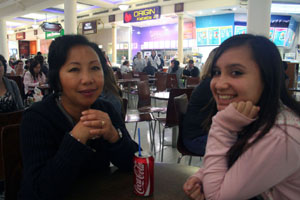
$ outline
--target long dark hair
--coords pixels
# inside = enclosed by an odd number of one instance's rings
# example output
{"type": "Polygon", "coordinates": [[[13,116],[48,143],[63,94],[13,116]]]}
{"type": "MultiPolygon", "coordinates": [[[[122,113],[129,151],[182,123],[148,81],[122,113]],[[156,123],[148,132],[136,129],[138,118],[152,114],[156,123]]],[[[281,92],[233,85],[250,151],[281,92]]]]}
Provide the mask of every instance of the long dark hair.
{"type": "MultiPolygon", "coordinates": [[[[246,127],[238,133],[238,138],[235,144],[231,147],[227,153],[228,160],[228,168],[230,168],[241,155],[250,147],[256,143],[270,131],[274,124],[280,107],[280,101],[292,110],[300,117],[300,104],[293,99],[289,94],[285,85],[283,68],[280,54],[276,46],[268,39],[262,36],[256,36],[249,34],[244,34],[242,35],[237,35],[230,38],[223,42],[218,49],[213,60],[212,65],[214,67],[217,61],[223,53],[232,48],[243,46],[247,46],[252,53],[252,57],[259,67],[262,81],[264,85],[264,89],[257,105],[260,107],[258,119],[246,127]],[[250,143],[248,143],[249,139],[259,130],[258,136],[250,143]]],[[[211,114],[210,119],[217,111],[215,105],[214,110],[211,114]]]]}
{"type": "Polygon", "coordinates": [[[91,47],[95,50],[101,62],[104,75],[104,83],[103,92],[110,92],[118,98],[119,98],[122,103],[121,95],[122,97],[122,93],[121,90],[117,84],[113,71],[107,64],[106,59],[102,51],[98,46],[97,44],[93,43],[91,43],[91,47]]]}
{"type": "Polygon", "coordinates": [[[36,67],[40,64],[37,60],[33,60],[30,64],[29,71],[35,81],[36,80],[38,79],[38,76],[42,76],[42,71],[40,70],[38,74],[35,74],[34,69],[36,67]]]}
{"type": "Polygon", "coordinates": [[[176,72],[179,68],[179,63],[180,65],[179,61],[175,60],[170,61],[174,63],[174,66],[171,71],[172,73],[176,73],[176,72]]]}

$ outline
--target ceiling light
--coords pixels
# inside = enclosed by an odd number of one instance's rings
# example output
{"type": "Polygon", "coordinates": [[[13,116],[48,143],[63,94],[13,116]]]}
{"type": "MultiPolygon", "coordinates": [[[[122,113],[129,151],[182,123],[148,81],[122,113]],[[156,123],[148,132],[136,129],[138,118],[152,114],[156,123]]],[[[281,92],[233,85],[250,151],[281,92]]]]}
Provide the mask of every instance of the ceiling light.
{"type": "Polygon", "coordinates": [[[236,11],[238,9],[235,7],[231,9],[234,11],[236,11]]]}
{"type": "Polygon", "coordinates": [[[129,5],[125,4],[121,4],[118,6],[120,10],[125,11],[129,8],[129,5]]]}
{"type": "Polygon", "coordinates": [[[272,3],[271,10],[272,13],[281,13],[296,14],[300,14],[300,4],[288,4],[276,3],[272,3]]]}
{"type": "Polygon", "coordinates": [[[36,23],[36,19],[34,19],[34,24],[32,24],[32,28],[34,29],[38,29],[39,25],[37,24],[36,23]]]}
{"type": "Polygon", "coordinates": [[[216,13],[216,10],[212,10],[212,13],[216,13]]]}
{"type": "Polygon", "coordinates": [[[8,31],[7,29],[7,34],[14,34],[14,31],[10,29],[8,31]]]}

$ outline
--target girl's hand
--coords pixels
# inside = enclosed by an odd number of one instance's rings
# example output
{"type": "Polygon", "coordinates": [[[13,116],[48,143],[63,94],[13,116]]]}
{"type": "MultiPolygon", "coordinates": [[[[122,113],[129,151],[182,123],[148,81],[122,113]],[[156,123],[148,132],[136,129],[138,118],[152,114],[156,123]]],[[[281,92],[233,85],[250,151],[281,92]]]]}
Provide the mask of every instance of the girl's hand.
{"type": "Polygon", "coordinates": [[[200,179],[196,177],[190,177],[185,183],[183,187],[183,189],[186,194],[190,199],[197,200],[203,200],[205,199],[204,194],[202,190],[202,184],[200,179]]]}
{"type": "Polygon", "coordinates": [[[89,133],[89,139],[97,138],[98,137],[102,137],[109,142],[112,143],[116,142],[119,138],[119,135],[117,131],[112,124],[112,123],[108,114],[99,110],[90,109],[83,112],[82,111],[82,116],[80,119],[84,126],[90,128],[89,133]]]}
{"type": "Polygon", "coordinates": [[[253,119],[257,116],[260,109],[260,107],[253,105],[254,104],[250,101],[244,102],[245,101],[241,101],[239,102],[235,102],[231,103],[235,109],[247,117],[253,119]]]}

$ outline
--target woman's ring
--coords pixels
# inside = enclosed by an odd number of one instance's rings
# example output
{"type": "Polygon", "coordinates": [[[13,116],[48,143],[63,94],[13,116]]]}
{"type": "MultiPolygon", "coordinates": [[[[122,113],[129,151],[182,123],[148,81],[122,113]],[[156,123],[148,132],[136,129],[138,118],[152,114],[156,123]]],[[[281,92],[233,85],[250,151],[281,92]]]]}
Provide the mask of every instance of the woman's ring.
{"type": "Polygon", "coordinates": [[[105,123],[102,119],[101,124],[101,128],[103,128],[105,123]]]}

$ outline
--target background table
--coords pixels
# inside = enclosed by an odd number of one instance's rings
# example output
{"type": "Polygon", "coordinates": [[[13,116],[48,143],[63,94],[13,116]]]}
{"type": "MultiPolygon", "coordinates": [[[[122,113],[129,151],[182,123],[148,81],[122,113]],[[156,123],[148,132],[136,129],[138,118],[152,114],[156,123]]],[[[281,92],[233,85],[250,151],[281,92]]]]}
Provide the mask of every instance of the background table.
{"type": "Polygon", "coordinates": [[[188,198],[185,194],[182,188],[184,183],[188,177],[196,172],[200,168],[196,167],[177,164],[159,163],[155,163],[154,174],[154,192],[152,196],[148,197],[144,197],[136,196],[133,192],[133,172],[122,172],[115,169],[117,168],[112,168],[111,173],[105,174],[101,173],[88,178],[85,180],[80,181],[80,184],[73,188],[73,193],[66,199],[71,200],[98,200],[102,199],[107,200],[180,200],[184,199],[188,200],[188,198]]]}

